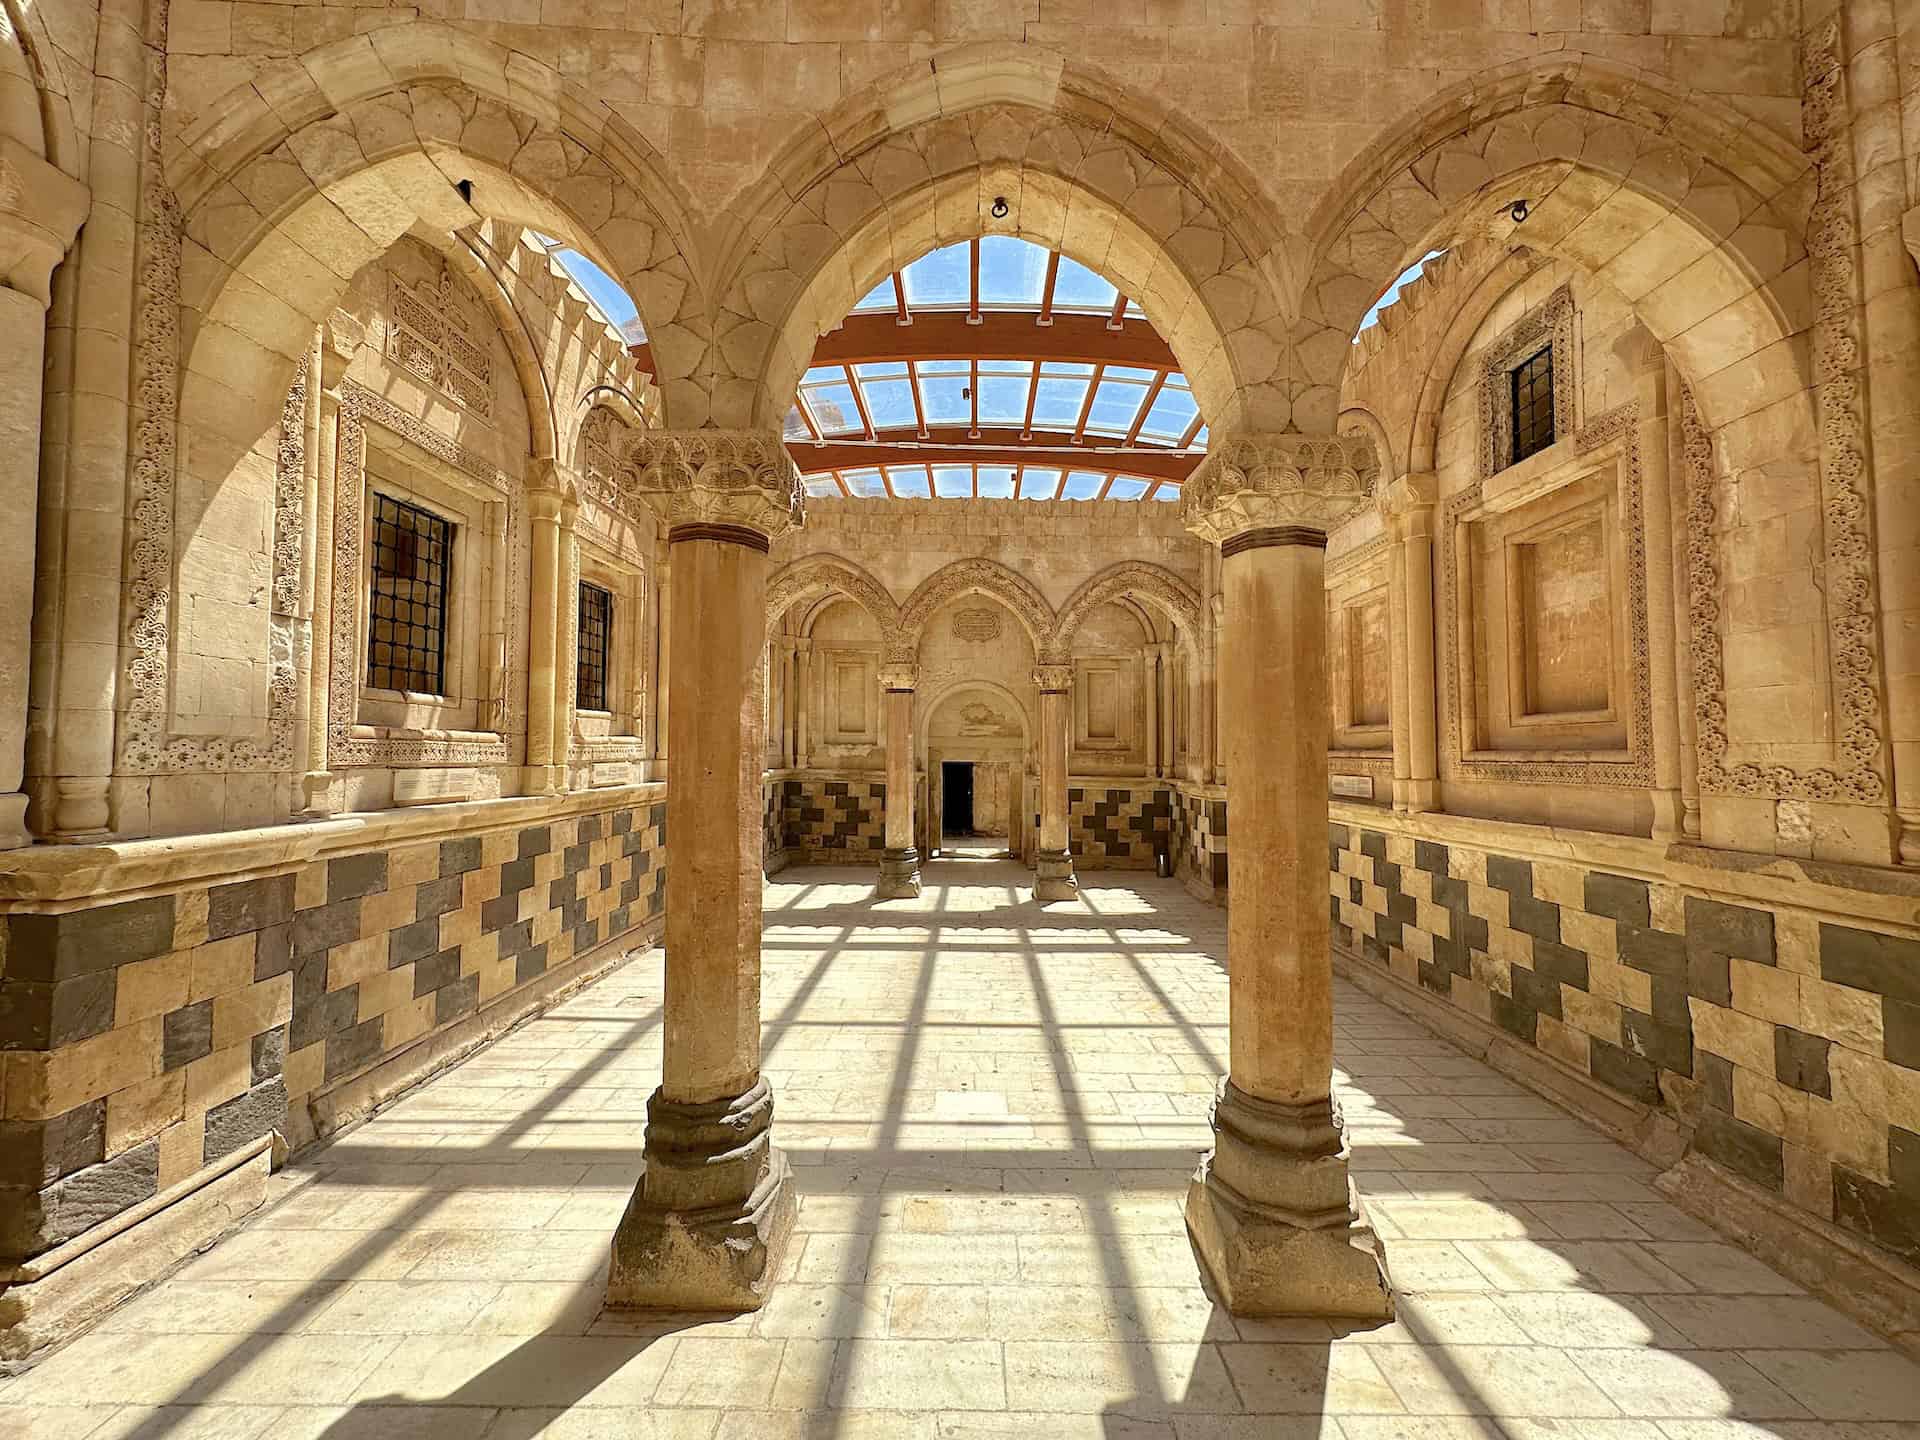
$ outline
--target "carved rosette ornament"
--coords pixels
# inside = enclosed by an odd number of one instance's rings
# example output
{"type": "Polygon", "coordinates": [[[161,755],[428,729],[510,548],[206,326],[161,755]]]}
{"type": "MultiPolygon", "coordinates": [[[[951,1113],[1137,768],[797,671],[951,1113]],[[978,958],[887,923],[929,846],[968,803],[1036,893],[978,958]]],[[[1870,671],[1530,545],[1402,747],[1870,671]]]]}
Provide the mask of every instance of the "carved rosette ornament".
{"type": "Polygon", "coordinates": [[[1378,461],[1369,437],[1271,433],[1229,437],[1214,446],[1184,487],[1181,515],[1187,528],[1205,541],[1221,545],[1248,532],[1290,532],[1326,534],[1371,501],[1379,475],[1378,461]]]}
{"type": "Polygon", "coordinates": [[[763,542],[756,549],[803,522],[803,490],[797,471],[778,433],[770,431],[700,429],[643,431],[635,435],[622,454],[624,478],[635,493],[665,496],[670,538],[724,538],[729,531],[756,532],[763,542]],[[674,537],[684,527],[693,534],[674,537]]]}

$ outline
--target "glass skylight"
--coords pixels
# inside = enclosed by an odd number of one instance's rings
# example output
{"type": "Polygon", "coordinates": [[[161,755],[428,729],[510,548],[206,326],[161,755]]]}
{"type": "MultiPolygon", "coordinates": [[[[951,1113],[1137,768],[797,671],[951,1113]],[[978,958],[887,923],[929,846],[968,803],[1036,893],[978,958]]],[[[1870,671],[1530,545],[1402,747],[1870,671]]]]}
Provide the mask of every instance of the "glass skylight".
{"type": "Polygon", "coordinates": [[[1443,254],[1443,249],[1429,252],[1413,263],[1394,280],[1363,316],[1354,336],[1356,343],[1359,334],[1377,324],[1379,312],[1396,301],[1403,287],[1420,276],[1428,263],[1443,254]]]}
{"type": "MultiPolygon", "coordinates": [[[[1047,302],[1047,274],[1056,254],[1037,244],[1014,236],[992,235],[939,248],[901,268],[901,287],[909,310],[969,309],[974,305],[973,257],[976,244],[979,258],[978,303],[981,311],[1039,311],[1047,302]]],[[[1070,258],[1060,254],[1053,283],[1051,309],[1063,312],[1111,313],[1120,295],[1112,283],[1070,258]]],[[[853,313],[863,314],[897,309],[898,300],[891,275],[877,284],[853,306],[853,313]]],[[[1129,318],[1145,318],[1139,307],[1130,296],[1122,314],[1129,318]]]]}
{"type": "Polygon", "coordinates": [[[646,343],[646,335],[634,303],[623,287],[602,269],[580,252],[551,237],[532,231],[526,231],[528,236],[551,256],[583,291],[608,324],[620,332],[629,345],[646,343]]]}

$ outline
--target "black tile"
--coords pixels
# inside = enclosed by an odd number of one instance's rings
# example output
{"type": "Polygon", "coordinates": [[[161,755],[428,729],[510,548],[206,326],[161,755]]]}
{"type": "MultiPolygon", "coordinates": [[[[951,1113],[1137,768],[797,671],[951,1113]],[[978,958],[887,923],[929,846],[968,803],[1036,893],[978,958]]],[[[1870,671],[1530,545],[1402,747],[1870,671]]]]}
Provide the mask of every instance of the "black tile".
{"type": "Polygon", "coordinates": [[[1533,948],[1534,970],[1561,983],[1583,991],[1589,990],[1589,975],[1588,956],[1583,952],[1551,941],[1535,939],[1533,948]]]}
{"type": "Polygon", "coordinates": [[[206,1116],[203,1163],[211,1164],[247,1143],[273,1131],[286,1129],[288,1098],[282,1078],[275,1076],[255,1086],[243,1094],[209,1109],[206,1116]]]}
{"type": "Polygon", "coordinates": [[[252,1036],[250,1079],[256,1085],[283,1073],[288,1037],[287,1027],[279,1026],[252,1036]]]}
{"type": "Polygon", "coordinates": [[[435,1025],[441,1025],[476,1011],[478,1003],[479,975],[465,977],[435,991],[435,1025]]]}
{"type": "Polygon", "coordinates": [[[1906,1068],[1920,1070],[1920,1006],[1889,998],[1882,1001],[1884,1029],[1883,1050],[1885,1059],[1906,1068]]]}
{"type": "Polygon", "coordinates": [[[524,828],[519,832],[517,846],[517,858],[525,860],[549,853],[551,849],[551,828],[546,826],[524,828]]]}
{"type": "Polygon", "coordinates": [[[1558,943],[1560,939],[1560,908],[1553,903],[1535,899],[1518,892],[1511,892],[1508,904],[1508,928],[1533,936],[1537,939],[1558,943]]]}
{"type": "Polygon", "coordinates": [[[419,884],[415,894],[415,919],[420,920],[432,918],[461,909],[464,903],[464,881],[462,876],[450,876],[419,884]]]}
{"type": "Polygon", "coordinates": [[[1776,1191],[1783,1189],[1784,1153],[1782,1140],[1716,1109],[1701,1112],[1695,1129],[1694,1145],[1700,1152],[1743,1177],[1776,1191]]]}
{"type": "Polygon", "coordinates": [[[1833,1041],[1777,1023],[1774,1028],[1775,1076],[1780,1083],[1824,1099],[1832,1099],[1829,1056],[1833,1041]]]}
{"type": "Polygon", "coordinates": [[[1601,872],[1589,872],[1584,879],[1584,908],[1589,912],[1643,929],[1651,927],[1649,882],[1643,880],[1601,872]]]}
{"type": "Polygon", "coordinates": [[[482,843],[479,837],[462,837],[443,841],[440,846],[439,867],[439,878],[447,878],[478,869],[481,865],[482,843]]]}
{"type": "Polygon", "coordinates": [[[460,978],[461,956],[457,946],[439,952],[415,963],[413,993],[416,998],[437,991],[460,978]]]}
{"type": "Polygon", "coordinates": [[[55,983],[49,989],[49,1003],[48,1048],[55,1048],[103,1033],[113,1028],[117,987],[117,969],[106,969],[55,983]]]}
{"type": "Polygon", "coordinates": [[[1415,840],[1415,867],[1435,875],[1448,875],[1449,854],[1448,847],[1443,844],[1421,840],[1415,840]]]}
{"type": "Polygon", "coordinates": [[[293,966],[292,941],[292,923],[288,922],[258,930],[255,940],[254,979],[256,983],[288,972],[293,966]]]}
{"type": "Polygon", "coordinates": [[[1487,885],[1491,888],[1503,889],[1516,896],[1531,896],[1533,892],[1531,866],[1530,862],[1496,854],[1489,854],[1486,858],[1487,885]]]}
{"type": "Polygon", "coordinates": [[[1627,1050],[1659,1068],[1687,1076],[1693,1075],[1695,1056],[1690,1028],[1684,1025],[1666,1024],[1654,1017],[1622,1007],[1622,1034],[1627,1050]]]}
{"type": "Polygon", "coordinates": [[[1823,923],[1820,927],[1821,975],[1828,981],[1884,995],[1908,1004],[1920,1005],[1920,942],[1882,933],[1823,923]]]}
{"type": "Polygon", "coordinates": [[[296,958],[320,952],[357,939],[359,935],[360,908],[359,899],[347,899],[296,913],[292,930],[292,952],[296,958]]]}
{"type": "Polygon", "coordinates": [[[1912,1263],[1920,1264],[1920,1204],[1914,1193],[1879,1184],[1840,1165],[1833,1166],[1834,1217],[1837,1223],[1912,1263]]]}
{"type": "Polygon", "coordinates": [[[328,861],[327,884],[328,904],[355,899],[386,891],[389,861],[385,851],[377,851],[358,855],[341,856],[328,861]]]}
{"type": "Polygon", "coordinates": [[[1650,1060],[1599,1038],[1590,1040],[1590,1070],[1595,1079],[1633,1100],[1650,1105],[1658,1105],[1661,1099],[1658,1083],[1658,1067],[1650,1060]]]}
{"type": "Polygon", "coordinates": [[[6,956],[7,978],[51,983],[155,957],[171,949],[174,925],[174,896],[167,895],[54,914],[16,913],[6,917],[7,937],[0,949],[6,956]]]}
{"type": "Polygon", "coordinates": [[[439,949],[440,920],[436,917],[418,921],[389,931],[389,969],[418,961],[439,949]]]}
{"type": "Polygon", "coordinates": [[[208,999],[170,1011],[163,1018],[162,1071],[170,1072],[212,1053],[212,1000],[208,999]]]}
{"type": "Polygon", "coordinates": [[[1543,975],[1516,964],[1510,970],[1513,997],[1516,1001],[1539,1013],[1548,1015],[1557,1020],[1563,1019],[1560,984],[1549,976],[1543,975]]]}
{"type": "Polygon", "coordinates": [[[1687,944],[1690,953],[1703,950],[1770,966],[1776,962],[1773,917],[1768,911],[1714,901],[1690,895],[1684,901],[1687,944]]]}
{"type": "Polygon", "coordinates": [[[383,1049],[383,1018],[378,1016],[328,1035],[326,1043],[324,1079],[332,1081],[364,1068],[379,1058],[383,1049]]]}

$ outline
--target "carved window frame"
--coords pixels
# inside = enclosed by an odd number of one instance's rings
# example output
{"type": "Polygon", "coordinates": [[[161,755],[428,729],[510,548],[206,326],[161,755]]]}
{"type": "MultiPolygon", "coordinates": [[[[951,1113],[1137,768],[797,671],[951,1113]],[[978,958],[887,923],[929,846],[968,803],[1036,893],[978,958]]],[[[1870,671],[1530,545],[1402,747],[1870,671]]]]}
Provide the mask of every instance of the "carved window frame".
{"type": "Polygon", "coordinates": [[[1345,657],[1344,644],[1336,648],[1335,617],[1342,616],[1356,599],[1379,592],[1390,598],[1391,537],[1379,535],[1329,561],[1325,581],[1329,622],[1329,698],[1331,733],[1328,760],[1333,774],[1367,774],[1381,780],[1392,774],[1392,737],[1393,687],[1401,682],[1389,657],[1388,719],[1380,725],[1353,725],[1347,687],[1337,682],[1347,679],[1349,659],[1345,657]]]}
{"type": "Polygon", "coordinates": [[[516,749],[524,754],[525,724],[523,693],[526,610],[524,563],[527,511],[523,484],[484,456],[463,447],[357,381],[341,383],[333,544],[336,555],[328,713],[328,768],[514,765],[516,749]],[[497,508],[497,527],[490,543],[493,565],[484,596],[475,720],[472,729],[414,729],[360,723],[364,650],[364,501],[368,486],[367,457],[370,427],[384,432],[384,442],[398,442],[402,456],[437,467],[441,479],[465,488],[489,509],[497,508]]]}
{"type": "MultiPolygon", "coordinates": [[[[645,758],[645,723],[648,703],[651,626],[649,579],[646,567],[607,548],[590,529],[577,528],[576,560],[571,569],[576,603],[571,612],[574,641],[569,652],[579,662],[577,593],[581,584],[592,584],[613,595],[612,635],[609,648],[607,685],[609,708],[603,711],[583,711],[570,702],[571,728],[568,753],[572,763],[605,768],[608,776],[618,776],[620,764],[645,758]]],[[[591,783],[601,783],[597,769],[591,783]]]]}
{"type": "Polygon", "coordinates": [[[1579,377],[1576,367],[1576,312],[1570,284],[1563,284],[1497,338],[1482,352],[1478,399],[1481,432],[1480,477],[1484,481],[1517,464],[1545,464],[1579,430],[1579,377]],[[1544,344],[1550,351],[1553,378],[1555,442],[1517,463],[1513,458],[1512,378],[1515,371],[1539,353],[1544,344]]]}

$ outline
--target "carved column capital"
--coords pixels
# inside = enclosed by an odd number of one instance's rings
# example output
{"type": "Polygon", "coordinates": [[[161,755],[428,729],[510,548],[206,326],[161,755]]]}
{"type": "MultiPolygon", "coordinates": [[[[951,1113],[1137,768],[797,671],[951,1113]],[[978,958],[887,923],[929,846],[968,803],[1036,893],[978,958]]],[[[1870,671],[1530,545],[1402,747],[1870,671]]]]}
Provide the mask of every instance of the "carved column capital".
{"type": "Polygon", "coordinates": [[[878,671],[881,688],[889,692],[913,692],[917,687],[918,664],[886,660],[880,665],[878,671]]]}
{"type": "Polygon", "coordinates": [[[320,328],[321,389],[325,394],[337,397],[342,380],[366,337],[365,327],[347,312],[336,309],[320,328]]]}
{"type": "Polygon", "coordinates": [[[1041,664],[1034,667],[1033,676],[1035,685],[1043,693],[1069,693],[1073,684],[1073,668],[1071,664],[1041,664]]]}
{"type": "Polygon", "coordinates": [[[1217,441],[1183,488],[1182,519],[1188,529],[1204,540],[1225,546],[1259,535],[1267,543],[1324,543],[1325,534],[1367,503],[1378,479],[1378,464],[1371,441],[1363,436],[1264,433],[1232,436],[1217,441]]]}
{"type": "Polygon", "coordinates": [[[91,204],[87,188],[10,138],[0,137],[0,284],[36,299],[43,306],[49,303],[51,273],[67,253],[91,204]]]}
{"type": "Polygon", "coordinates": [[[655,430],[636,432],[622,455],[623,479],[638,493],[665,496],[670,539],[729,539],[765,551],[772,539],[803,523],[803,488],[780,435],[775,431],[698,429],[681,431],[655,430]]]}
{"type": "Polygon", "coordinates": [[[1404,475],[1380,490],[1377,503],[1393,539],[1399,540],[1432,535],[1438,488],[1437,476],[1430,471],[1404,475]]]}

